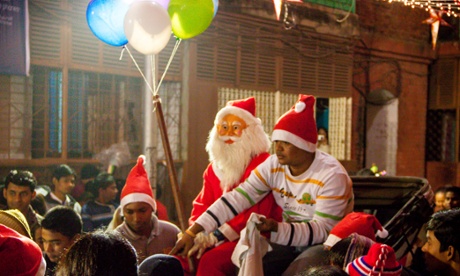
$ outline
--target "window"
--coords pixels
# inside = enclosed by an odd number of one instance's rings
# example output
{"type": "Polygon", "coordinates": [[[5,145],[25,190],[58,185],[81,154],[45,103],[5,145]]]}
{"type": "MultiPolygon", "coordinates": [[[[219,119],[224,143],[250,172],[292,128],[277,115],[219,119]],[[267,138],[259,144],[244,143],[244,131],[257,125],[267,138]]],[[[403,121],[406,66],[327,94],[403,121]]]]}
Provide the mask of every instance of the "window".
{"type": "Polygon", "coordinates": [[[55,157],[61,157],[62,151],[62,128],[63,124],[62,119],[62,73],[59,69],[32,67],[33,83],[33,104],[32,131],[32,158],[55,157]]]}
{"type": "MultiPolygon", "coordinates": [[[[316,117],[317,127],[326,129],[328,133],[328,140],[331,154],[340,160],[351,160],[351,124],[352,106],[350,97],[337,97],[335,98],[316,98],[316,108],[315,113],[316,117]]],[[[256,98],[256,115],[262,120],[265,131],[270,134],[274,125],[279,117],[292,107],[298,98],[298,94],[290,94],[278,92],[272,92],[249,90],[242,90],[226,88],[219,88],[218,109],[222,109],[229,100],[241,99],[253,96],[256,98]]]]}
{"type": "Polygon", "coordinates": [[[33,115],[32,158],[64,157],[81,159],[82,158],[89,158],[112,145],[126,140],[133,154],[141,153],[142,137],[141,119],[142,115],[142,80],[137,78],[106,74],[101,74],[82,71],[69,71],[68,91],[67,95],[64,94],[63,73],[57,69],[42,67],[33,67],[33,115]]]}

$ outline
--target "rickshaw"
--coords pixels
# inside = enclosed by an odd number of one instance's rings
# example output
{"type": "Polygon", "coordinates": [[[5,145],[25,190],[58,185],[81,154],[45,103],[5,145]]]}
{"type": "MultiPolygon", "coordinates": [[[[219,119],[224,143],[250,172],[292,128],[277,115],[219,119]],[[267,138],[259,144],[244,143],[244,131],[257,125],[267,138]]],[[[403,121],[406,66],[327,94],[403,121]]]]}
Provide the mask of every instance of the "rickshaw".
{"type": "Polygon", "coordinates": [[[360,212],[364,212],[375,215],[382,225],[388,232],[387,238],[377,238],[377,242],[388,244],[394,248],[398,260],[403,260],[409,253],[414,254],[413,249],[423,225],[428,221],[433,211],[433,193],[431,187],[426,179],[417,177],[369,176],[351,176],[353,182],[353,186],[355,198],[355,204],[354,211],[360,212]]]}

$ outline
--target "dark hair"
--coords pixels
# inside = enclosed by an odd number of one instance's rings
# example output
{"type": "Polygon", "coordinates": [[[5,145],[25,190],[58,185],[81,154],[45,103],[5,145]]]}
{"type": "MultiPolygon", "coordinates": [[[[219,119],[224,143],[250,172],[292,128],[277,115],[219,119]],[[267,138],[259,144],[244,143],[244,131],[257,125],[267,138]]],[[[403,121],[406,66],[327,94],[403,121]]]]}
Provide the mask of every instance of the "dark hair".
{"type": "Polygon", "coordinates": [[[65,177],[71,175],[75,176],[76,178],[76,174],[74,170],[69,166],[65,164],[60,164],[62,165],[57,166],[54,171],[52,177],[57,179],[58,180],[63,177],[65,177]]]}
{"type": "Polygon", "coordinates": [[[460,236],[458,235],[458,231],[460,228],[460,208],[453,209],[447,210],[437,212],[432,215],[430,221],[428,222],[426,230],[433,231],[434,236],[439,240],[440,244],[440,252],[447,250],[449,246],[453,246],[456,251],[460,251],[460,236]]]}
{"type": "Polygon", "coordinates": [[[79,214],[77,214],[75,210],[69,207],[65,206],[55,206],[48,211],[42,221],[41,224],[44,229],[60,233],[68,238],[72,238],[76,235],[82,233],[82,221],[79,214]]]}
{"type": "Polygon", "coordinates": [[[348,237],[339,241],[329,249],[328,255],[330,263],[339,267],[342,268],[344,265],[345,256],[347,252],[352,239],[352,237],[348,237]]]}
{"type": "Polygon", "coordinates": [[[323,130],[325,133],[326,137],[325,137],[327,140],[328,136],[328,130],[324,127],[319,127],[317,130],[318,133],[320,131],[318,130],[323,130]]]}
{"type": "Polygon", "coordinates": [[[355,259],[359,257],[363,256],[367,254],[374,241],[367,237],[353,232],[350,236],[339,241],[330,248],[328,255],[330,263],[341,268],[341,269],[345,269],[346,265],[351,262],[355,259]]]}
{"type": "Polygon", "coordinates": [[[42,194],[38,193],[37,193],[35,197],[31,200],[30,204],[32,207],[39,215],[44,216],[46,213],[46,203],[45,198],[42,194]]]}
{"type": "Polygon", "coordinates": [[[87,179],[95,178],[99,173],[99,169],[94,165],[92,164],[85,164],[81,169],[80,174],[80,178],[84,180],[87,179]]]}
{"type": "Polygon", "coordinates": [[[165,275],[172,276],[183,276],[184,272],[180,261],[175,257],[170,255],[162,254],[155,254],[146,258],[139,266],[139,276],[161,276],[165,275]]]}
{"type": "Polygon", "coordinates": [[[60,261],[56,271],[56,276],[78,276],[82,275],[121,276],[137,276],[137,257],[136,252],[132,245],[119,234],[115,232],[104,232],[100,230],[84,235],[74,243],[60,261]]]}
{"type": "Polygon", "coordinates": [[[10,182],[11,183],[12,183],[19,186],[26,186],[30,188],[31,192],[35,191],[34,190],[37,185],[37,181],[33,174],[29,171],[23,170],[11,170],[5,179],[5,189],[7,189],[10,182]]]}
{"type": "Polygon", "coordinates": [[[100,196],[99,195],[99,190],[100,188],[105,189],[116,182],[116,181],[113,175],[106,172],[102,172],[97,175],[95,179],[87,184],[87,190],[91,193],[96,197],[100,196]]]}
{"type": "Polygon", "coordinates": [[[446,187],[445,192],[446,193],[450,192],[454,193],[457,197],[460,197],[460,187],[456,186],[448,186],[450,187],[446,187]]]}
{"type": "Polygon", "coordinates": [[[440,192],[445,193],[447,188],[451,186],[441,186],[437,188],[434,192],[434,194],[436,194],[440,192]]]}
{"type": "Polygon", "coordinates": [[[342,269],[336,266],[328,265],[325,265],[321,266],[317,266],[311,267],[307,269],[300,273],[296,274],[296,276],[347,276],[348,274],[342,269]]]}

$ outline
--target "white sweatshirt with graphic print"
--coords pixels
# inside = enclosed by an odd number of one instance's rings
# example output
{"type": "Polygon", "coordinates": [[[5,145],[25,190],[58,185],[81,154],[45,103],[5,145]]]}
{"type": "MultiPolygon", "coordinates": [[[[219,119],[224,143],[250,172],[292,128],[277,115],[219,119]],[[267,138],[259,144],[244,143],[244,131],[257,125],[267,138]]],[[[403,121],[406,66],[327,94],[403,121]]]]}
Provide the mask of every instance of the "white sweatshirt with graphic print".
{"type": "Polygon", "coordinates": [[[246,181],[232,191],[225,194],[211,206],[196,220],[208,233],[214,230],[237,214],[255,204],[272,191],[277,204],[283,209],[283,222],[278,223],[278,232],[271,232],[270,241],[277,244],[292,246],[308,246],[323,243],[326,239],[331,229],[347,214],[353,211],[353,197],[352,182],[343,166],[332,156],[317,149],[314,161],[305,172],[297,176],[291,175],[288,165],[281,165],[275,155],[271,156],[254,170],[246,181]]]}

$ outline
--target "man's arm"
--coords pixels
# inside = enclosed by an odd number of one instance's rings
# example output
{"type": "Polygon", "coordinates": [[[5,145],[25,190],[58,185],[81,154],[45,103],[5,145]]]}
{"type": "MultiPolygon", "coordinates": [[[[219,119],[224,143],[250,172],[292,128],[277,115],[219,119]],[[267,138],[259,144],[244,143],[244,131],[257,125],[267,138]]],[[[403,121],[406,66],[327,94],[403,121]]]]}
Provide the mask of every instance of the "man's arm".
{"type": "Polygon", "coordinates": [[[225,194],[212,205],[208,208],[206,212],[195,221],[201,225],[207,233],[214,231],[217,228],[245,210],[261,201],[271,190],[267,183],[267,176],[264,176],[260,173],[264,171],[269,171],[269,169],[263,170],[263,166],[269,168],[269,159],[268,159],[252,172],[249,178],[243,183],[232,191],[225,194]]]}

